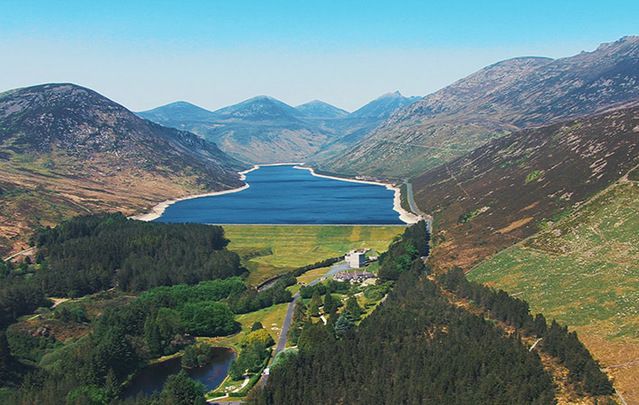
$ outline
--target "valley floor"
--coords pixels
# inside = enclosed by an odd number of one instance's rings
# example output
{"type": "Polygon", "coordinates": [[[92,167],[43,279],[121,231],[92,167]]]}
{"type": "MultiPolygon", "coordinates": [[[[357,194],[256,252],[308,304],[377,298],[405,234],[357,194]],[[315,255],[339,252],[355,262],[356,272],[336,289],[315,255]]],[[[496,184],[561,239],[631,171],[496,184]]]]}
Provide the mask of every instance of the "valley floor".
{"type": "Polygon", "coordinates": [[[229,249],[238,253],[242,258],[245,266],[249,269],[250,273],[248,280],[250,284],[257,285],[268,279],[306,265],[315,263],[330,258],[341,256],[353,249],[368,248],[380,252],[386,250],[390,242],[404,231],[404,226],[311,226],[247,225],[223,225],[226,237],[231,241],[229,249]]]}

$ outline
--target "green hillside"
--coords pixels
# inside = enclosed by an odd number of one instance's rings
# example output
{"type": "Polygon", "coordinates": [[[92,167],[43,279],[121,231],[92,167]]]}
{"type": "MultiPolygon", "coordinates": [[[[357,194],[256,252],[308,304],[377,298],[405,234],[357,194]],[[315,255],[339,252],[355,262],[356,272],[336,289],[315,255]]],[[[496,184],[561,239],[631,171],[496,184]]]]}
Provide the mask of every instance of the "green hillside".
{"type": "MultiPolygon", "coordinates": [[[[639,365],[636,361],[639,351],[639,224],[639,183],[632,181],[622,180],[591,200],[579,210],[529,239],[502,252],[478,266],[469,273],[469,278],[502,288],[514,295],[529,302],[533,312],[542,312],[549,318],[554,318],[569,325],[577,331],[604,366],[613,366],[610,371],[619,380],[634,380],[639,374],[639,365]]],[[[639,398],[639,392],[627,392],[626,399],[639,398]]],[[[619,384],[627,387],[631,384],[619,384]]]]}

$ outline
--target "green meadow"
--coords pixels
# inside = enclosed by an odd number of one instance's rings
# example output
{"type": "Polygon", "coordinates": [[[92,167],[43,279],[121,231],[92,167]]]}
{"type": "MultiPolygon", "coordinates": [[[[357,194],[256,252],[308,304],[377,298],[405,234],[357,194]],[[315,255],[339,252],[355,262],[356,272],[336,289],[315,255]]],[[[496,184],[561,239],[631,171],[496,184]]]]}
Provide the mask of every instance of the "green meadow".
{"type": "Polygon", "coordinates": [[[227,238],[231,240],[229,249],[239,253],[250,272],[249,283],[257,284],[273,276],[284,273],[292,269],[314,263],[325,259],[342,255],[348,251],[357,248],[369,248],[379,251],[385,251],[392,240],[403,232],[404,226],[281,226],[259,225],[233,225],[224,227],[227,238]]]}

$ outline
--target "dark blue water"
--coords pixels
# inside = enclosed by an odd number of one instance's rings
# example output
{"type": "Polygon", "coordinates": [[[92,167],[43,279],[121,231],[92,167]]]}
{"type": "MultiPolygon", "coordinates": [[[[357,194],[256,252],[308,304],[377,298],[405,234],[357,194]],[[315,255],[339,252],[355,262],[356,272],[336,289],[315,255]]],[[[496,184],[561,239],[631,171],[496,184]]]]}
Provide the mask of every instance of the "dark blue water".
{"type": "MultiPolygon", "coordinates": [[[[149,366],[139,371],[125,390],[123,394],[123,398],[129,398],[141,395],[149,395],[155,392],[160,392],[169,376],[178,373],[181,369],[181,358],[177,357],[160,363],[149,366]]],[[[200,382],[209,390],[215,389],[222,383],[226,376],[231,363],[235,356],[234,352],[225,348],[215,348],[215,354],[209,363],[203,367],[185,370],[190,377],[195,380],[200,382]]]]}
{"type": "Polygon", "coordinates": [[[168,207],[164,213],[157,221],[166,222],[189,222],[215,224],[403,224],[397,212],[393,210],[393,191],[377,185],[348,182],[314,176],[307,170],[296,169],[291,166],[266,166],[247,174],[246,182],[251,186],[240,192],[215,196],[197,198],[178,202],[168,207]]]}

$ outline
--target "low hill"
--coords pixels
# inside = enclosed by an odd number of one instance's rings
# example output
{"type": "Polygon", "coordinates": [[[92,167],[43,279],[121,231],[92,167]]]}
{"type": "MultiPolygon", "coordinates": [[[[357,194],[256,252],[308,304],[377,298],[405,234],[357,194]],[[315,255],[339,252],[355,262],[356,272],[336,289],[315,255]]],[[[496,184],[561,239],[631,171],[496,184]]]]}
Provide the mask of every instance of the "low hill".
{"type": "Polygon", "coordinates": [[[243,185],[236,171],[246,166],[224,153],[213,144],[205,141],[191,133],[161,126],[140,118],[122,106],[91,90],[72,84],[46,84],[4,92],[0,96],[0,198],[1,249],[4,254],[13,247],[18,248],[35,226],[54,224],[67,217],[81,213],[122,210],[128,215],[166,199],[205,191],[227,189],[243,185]]]}
{"type": "Polygon", "coordinates": [[[508,60],[489,66],[402,109],[378,127],[376,131],[342,154],[322,165],[324,169],[342,173],[371,175],[390,178],[402,178],[416,175],[450,161],[496,138],[514,131],[592,114],[639,98],[639,37],[624,37],[618,41],[602,45],[592,52],[583,52],[575,56],[553,60],[548,58],[527,57],[508,60]]]}
{"type": "Polygon", "coordinates": [[[552,221],[582,204],[590,197],[610,185],[639,163],[639,106],[610,111],[591,117],[518,132],[493,141],[450,163],[441,166],[413,180],[414,198],[422,211],[434,214],[436,233],[433,238],[437,244],[432,257],[439,265],[446,268],[458,266],[468,269],[480,260],[535,233],[548,221],[552,221]]]}

